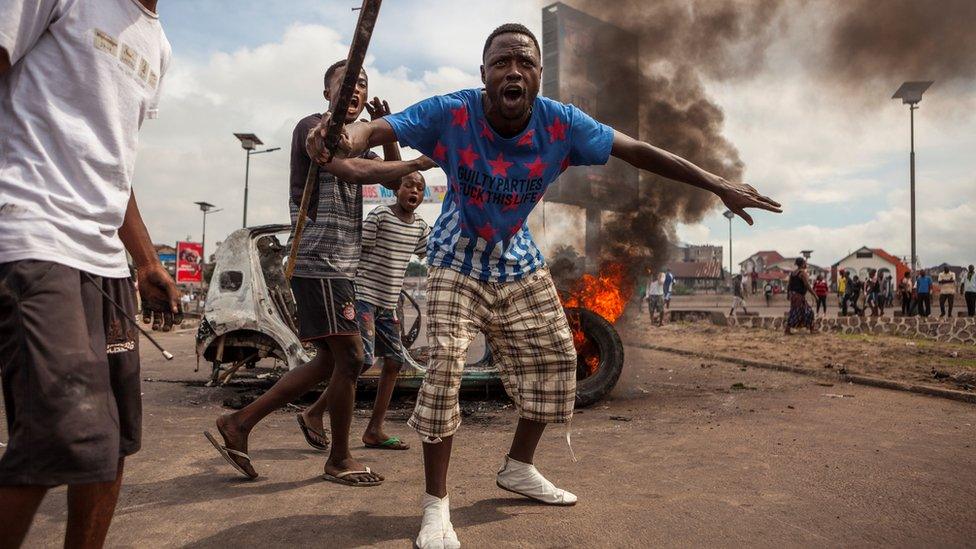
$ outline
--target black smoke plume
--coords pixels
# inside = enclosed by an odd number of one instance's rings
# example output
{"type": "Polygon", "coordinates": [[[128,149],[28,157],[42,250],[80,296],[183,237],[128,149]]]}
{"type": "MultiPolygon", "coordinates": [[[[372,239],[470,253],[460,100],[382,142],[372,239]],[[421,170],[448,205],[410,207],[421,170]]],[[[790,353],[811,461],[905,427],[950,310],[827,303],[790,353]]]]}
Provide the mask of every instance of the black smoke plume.
{"type": "MultiPolygon", "coordinates": [[[[976,0],[849,0],[830,2],[799,0],[565,0],[566,4],[638,35],[641,73],[640,138],[684,157],[731,181],[741,181],[746,169],[734,145],[722,135],[724,116],[721,107],[709,98],[702,80],[731,80],[748,78],[764,70],[767,51],[774,43],[791,37],[794,41],[785,44],[814,85],[823,86],[825,93],[875,98],[876,103],[902,81],[931,79],[944,86],[970,86],[976,76],[976,0]]],[[[721,204],[712,194],[641,172],[642,199],[638,210],[619,215],[605,227],[602,259],[626,260],[640,270],[666,264],[677,222],[694,223],[721,204]]],[[[775,187],[761,186],[775,198],[775,187]]]]}
{"type": "MultiPolygon", "coordinates": [[[[724,117],[722,109],[709,98],[702,84],[702,76],[720,79],[747,76],[761,66],[762,57],[780,6],[779,2],[770,0],[750,3],[716,0],[666,0],[651,2],[636,0],[609,2],[594,0],[570,0],[566,4],[638,35],[641,69],[639,123],[640,138],[688,159],[709,171],[732,181],[741,181],[744,165],[735,146],[722,135],[724,117]]],[[[677,222],[690,223],[698,222],[719,203],[711,193],[641,172],[641,202],[635,210],[619,214],[605,227],[601,260],[626,260],[637,272],[660,267],[667,261],[677,222]]]]}

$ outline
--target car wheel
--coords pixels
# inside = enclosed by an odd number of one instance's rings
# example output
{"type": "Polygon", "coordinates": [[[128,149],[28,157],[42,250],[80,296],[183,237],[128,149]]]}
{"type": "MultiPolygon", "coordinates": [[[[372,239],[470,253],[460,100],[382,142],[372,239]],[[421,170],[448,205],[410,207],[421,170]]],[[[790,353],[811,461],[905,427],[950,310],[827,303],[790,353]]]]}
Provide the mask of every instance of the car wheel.
{"type": "Polygon", "coordinates": [[[582,308],[566,308],[565,311],[571,327],[577,352],[577,381],[576,406],[582,408],[593,404],[603,399],[615,386],[622,371],[624,360],[624,348],[619,335],[610,322],[591,310],[582,308]]]}

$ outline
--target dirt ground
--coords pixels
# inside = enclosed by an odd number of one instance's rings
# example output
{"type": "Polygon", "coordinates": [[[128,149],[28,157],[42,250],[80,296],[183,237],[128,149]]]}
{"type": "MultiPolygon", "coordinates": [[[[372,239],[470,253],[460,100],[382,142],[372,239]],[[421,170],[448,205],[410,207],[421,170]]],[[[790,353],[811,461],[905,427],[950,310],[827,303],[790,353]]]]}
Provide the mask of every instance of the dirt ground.
{"type": "Polygon", "coordinates": [[[623,334],[635,341],[641,339],[656,345],[711,354],[835,372],[844,371],[902,381],[909,381],[967,391],[976,390],[976,346],[890,336],[797,332],[789,337],[778,331],[737,327],[722,327],[703,322],[681,322],[658,327],[652,325],[645,316],[631,313],[628,317],[629,322],[618,327],[623,334]]]}
{"type": "MultiPolygon", "coordinates": [[[[625,373],[607,401],[577,413],[570,431],[578,462],[572,462],[562,429],[550,429],[540,447],[536,463],[552,479],[581,497],[572,509],[541,506],[496,489],[492,478],[509,441],[516,414],[505,404],[473,406],[456,438],[451,478],[454,525],[466,547],[809,546],[968,546],[976,537],[976,407],[970,404],[862,386],[825,387],[808,377],[697,360],[628,346],[625,373]]],[[[344,487],[319,480],[325,456],[305,446],[290,409],[272,415],[251,435],[252,456],[262,477],[255,481],[241,480],[202,437],[234,390],[201,387],[206,372],[193,373],[192,331],[163,335],[163,342],[178,358],[166,364],[149,345],[143,345],[145,411],[143,450],[127,462],[126,482],[107,544],[112,547],[409,547],[419,522],[418,505],[423,486],[418,445],[406,452],[353,450],[370,466],[388,476],[384,486],[369,489],[344,487]]],[[[59,545],[65,522],[64,489],[58,489],[45,499],[27,543],[29,547],[59,545]]],[[[672,327],[654,332],[656,339],[739,339],[672,327]]],[[[408,436],[403,406],[390,421],[390,432],[408,436]]],[[[352,429],[358,434],[366,424],[366,410],[359,410],[352,429]]],[[[926,357],[913,355],[905,361],[925,361],[926,357]]],[[[742,345],[760,345],[745,337],[742,345]]]]}

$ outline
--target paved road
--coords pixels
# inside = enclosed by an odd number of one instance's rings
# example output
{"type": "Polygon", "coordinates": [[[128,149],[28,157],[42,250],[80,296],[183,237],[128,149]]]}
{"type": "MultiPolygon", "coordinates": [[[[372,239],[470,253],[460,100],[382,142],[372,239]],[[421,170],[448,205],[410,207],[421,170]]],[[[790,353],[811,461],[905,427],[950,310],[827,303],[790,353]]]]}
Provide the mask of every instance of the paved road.
{"type": "MultiPolygon", "coordinates": [[[[976,536],[976,409],[973,405],[859,386],[821,386],[809,378],[689,359],[629,347],[625,375],[607,403],[579,412],[572,425],[573,446],[580,461],[572,462],[561,429],[553,429],[542,442],[537,463],[552,479],[581,496],[576,508],[552,508],[517,499],[495,488],[492,476],[507,445],[515,415],[510,409],[470,416],[456,438],[452,475],[454,522],[467,547],[792,546],[970,546],[976,536]]],[[[262,478],[252,482],[238,479],[200,435],[211,423],[229,392],[168,381],[204,379],[203,372],[193,374],[192,333],[164,335],[165,343],[179,358],[166,365],[145,345],[145,377],[157,380],[145,383],[145,445],[127,466],[127,481],[108,543],[114,547],[350,547],[355,546],[408,547],[418,524],[417,508],[422,485],[419,452],[356,451],[370,466],[388,475],[382,487],[363,489],[342,487],[318,480],[324,457],[303,445],[291,412],[274,413],[252,436],[252,454],[262,478]]],[[[64,489],[48,496],[28,540],[29,546],[57,546],[65,524],[64,489]]],[[[405,409],[397,412],[389,430],[406,436],[405,409]]],[[[365,427],[364,411],[355,420],[354,433],[365,427]]]]}

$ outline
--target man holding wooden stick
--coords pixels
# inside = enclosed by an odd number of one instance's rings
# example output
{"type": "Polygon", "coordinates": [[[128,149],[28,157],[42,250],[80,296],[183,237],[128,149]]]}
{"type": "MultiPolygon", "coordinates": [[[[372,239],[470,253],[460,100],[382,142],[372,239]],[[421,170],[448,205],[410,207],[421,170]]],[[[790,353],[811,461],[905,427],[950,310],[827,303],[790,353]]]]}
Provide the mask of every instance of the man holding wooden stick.
{"type": "MultiPolygon", "coordinates": [[[[349,451],[349,432],[353,412],[356,382],[364,361],[363,344],[356,318],[354,281],[361,245],[362,219],[362,185],[379,184],[395,189],[404,175],[436,165],[426,157],[402,162],[395,142],[384,146],[385,162],[369,151],[362,151],[357,157],[318,163],[314,168],[318,186],[309,201],[304,230],[299,240],[294,273],[291,283],[298,307],[300,340],[315,344],[317,354],[313,360],[288,372],[269,391],[241,410],[218,417],[215,425],[223,443],[208,432],[207,437],[234,468],[251,479],[258,476],[247,453],[248,436],[256,424],[268,414],[328,380],[328,389],[312,407],[297,416],[297,420],[308,441],[323,449],[328,446],[323,427],[322,415],[328,408],[333,439],[324,472],[325,480],[353,486],[374,486],[383,482],[383,477],[354,459],[349,451]]],[[[310,158],[306,151],[306,140],[312,130],[327,127],[331,116],[343,116],[346,123],[355,122],[366,107],[375,119],[388,113],[388,107],[377,99],[367,106],[368,82],[365,71],[361,71],[346,112],[310,115],[299,121],[293,133],[292,149],[290,205],[293,225],[298,223],[302,197],[310,167],[320,159],[310,158]]],[[[345,59],[332,65],[325,73],[323,93],[331,108],[345,76],[346,64],[345,59]]]]}

